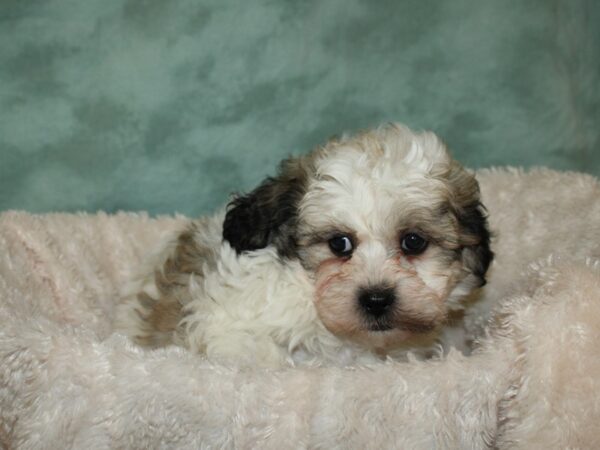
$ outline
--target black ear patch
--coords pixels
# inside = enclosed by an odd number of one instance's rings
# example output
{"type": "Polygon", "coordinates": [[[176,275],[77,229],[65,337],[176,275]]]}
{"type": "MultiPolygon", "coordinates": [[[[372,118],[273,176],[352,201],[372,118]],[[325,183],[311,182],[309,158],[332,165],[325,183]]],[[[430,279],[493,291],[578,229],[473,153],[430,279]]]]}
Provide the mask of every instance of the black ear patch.
{"type": "Polygon", "coordinates": [[[296,254],[296,239],[295,235],[297,216],[297,207],[306,190],[306,173],[298,159],[291,159],[283,162],[278,177],[268,178],[264,181],[253,191],[246,195],[238,197],[229,203],[223,226],[223,236],[238,253],[264,248],[269,245],[274,245],[281,256],[290,258],[296,254]]]}
{"type": "Polygon", "coordinates": [[[474,245],[468,245],[463,250],[463,260],[466,267],[476,276],[480,279],[480,287],[486,284],[485,275],[493,259],[494,255],[490,247],[490,243],[491,235],[489,229],[484,207],[479,201],[464,208],[458,216],[459,223],[463,229],[463,233],[477,238],[478,243],[474,245]]]}

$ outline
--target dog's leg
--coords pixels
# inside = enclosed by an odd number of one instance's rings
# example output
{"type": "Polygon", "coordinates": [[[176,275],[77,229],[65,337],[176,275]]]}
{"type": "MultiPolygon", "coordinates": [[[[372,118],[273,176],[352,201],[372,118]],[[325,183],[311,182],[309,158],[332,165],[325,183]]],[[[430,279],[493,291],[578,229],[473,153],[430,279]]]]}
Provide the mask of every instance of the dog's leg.
{"type": "Polygon", "coordinates": [[[219,360],[225,363],[231,362],[238,366],[257,366],[275,368],[287,365],[292,364],[291,358],[286,351],[269,336],[256,336],[244,331],[229,333],[221,337],[217,337],[210,339],[206,349],[206,353],[209,359],[219,360]]]}

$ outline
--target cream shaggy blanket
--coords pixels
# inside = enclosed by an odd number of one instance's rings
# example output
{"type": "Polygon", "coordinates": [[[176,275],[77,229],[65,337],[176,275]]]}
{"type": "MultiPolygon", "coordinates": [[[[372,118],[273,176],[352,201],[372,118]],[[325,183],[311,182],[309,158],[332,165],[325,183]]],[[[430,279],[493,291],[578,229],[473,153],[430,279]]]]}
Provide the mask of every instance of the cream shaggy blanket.
{"type": "Polygon", "coordinates": [[[0,216],[0,448],[11,449],[296,448],[506,449],[597,448],[600,432],[600,266],[593,258],[600,257],[600,186],[594,178],[579,174],[537,170],[527,173],[511,169],[479,172],[484,201],[488,207],[497,256],[487,285],[466,326],[482,333],[470,357],[455,351],[431,361],[388,362],[369,367],[254,370],[220,366],[179,348],[143,351],[111,331],[111,323],[120,288],[159,237],[182,227],[185,217],[151,219],[141,214],[89,215],[5,213],[0,216]]]}

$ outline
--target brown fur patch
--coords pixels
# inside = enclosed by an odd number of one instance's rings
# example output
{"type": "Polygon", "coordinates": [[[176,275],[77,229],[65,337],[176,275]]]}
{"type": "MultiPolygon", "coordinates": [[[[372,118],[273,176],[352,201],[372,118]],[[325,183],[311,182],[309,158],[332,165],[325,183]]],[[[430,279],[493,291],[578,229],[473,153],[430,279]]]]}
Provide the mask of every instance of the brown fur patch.
{"type": "Polygon", "coordinates": [[[192,223],[189,228],[180,234],[177,240],[177,245],[174,252],[165,262],[161,270],[156,272],[155,277],[157,287],[161,293],[168,293],[178,286],[186,286],[191,274],[202,276],[204,270],[203,265],[214,266],[215,252],[212,248],[202,246],[195,238],[198,226],[196,223],[192,223]]]}
{"type": "Polygon", "coordinates": [[[137,297],[139,302],[144,308],[143,312],[138,310],[138,314],[143,323],[141,332],[135,336],[135,341],[140,345],[151,347],[159,347],[172,343],[172,339],[171,335],[180,319],[181,307],[179,303],[168,297],[162,297],[158,300],[153,299],[144,292],[140,292],[137,297]]]}
{"type": "Polygon", "coordinates": [[[143,310],[139,312],[140,317],[143,322],[142,331],[135,339],[139,344],[151,347],[163,346],[172,343],[173,334],[183,316],[182,309],[188,298],[188,284],[191,275],[202,277],[205,265],[211,268],[215,266],[215,249],[209,246],[203,246],[196,238],[198,223],[193,223],[179,235],[175,249],[160,269],[155,271],[154,278],[160,297],[156,300],[144,292],[140,292],[137,297],[139,303],[143,310]]]}

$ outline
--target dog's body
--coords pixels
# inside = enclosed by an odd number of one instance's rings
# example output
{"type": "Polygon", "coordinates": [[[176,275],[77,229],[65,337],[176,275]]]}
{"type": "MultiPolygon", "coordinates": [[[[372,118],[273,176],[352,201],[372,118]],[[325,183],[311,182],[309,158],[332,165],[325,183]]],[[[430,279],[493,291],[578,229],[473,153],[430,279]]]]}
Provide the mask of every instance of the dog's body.
{"type": "Polygon", "coordinates": [[[415,133],[403,126],[393,125],[327,144],[306,156],[284,161],[277,177],[268,179],[250,194],[235,199],[224,212],[194,221],[163,251],[150,272],[130,288],[119,313],[118,327],[143,345],[154,347],[175,343],[215,358],[231,358],[243,363],[275,366],[296,362],[327,362],[343,364],[359,359],[367,360],[432,346],[451,309],[461,309],[461,300],[485,282],[484,277],[492,257],[487,226],[475,177],[450,158],[443,144],[431,133],[415,133]]]}

